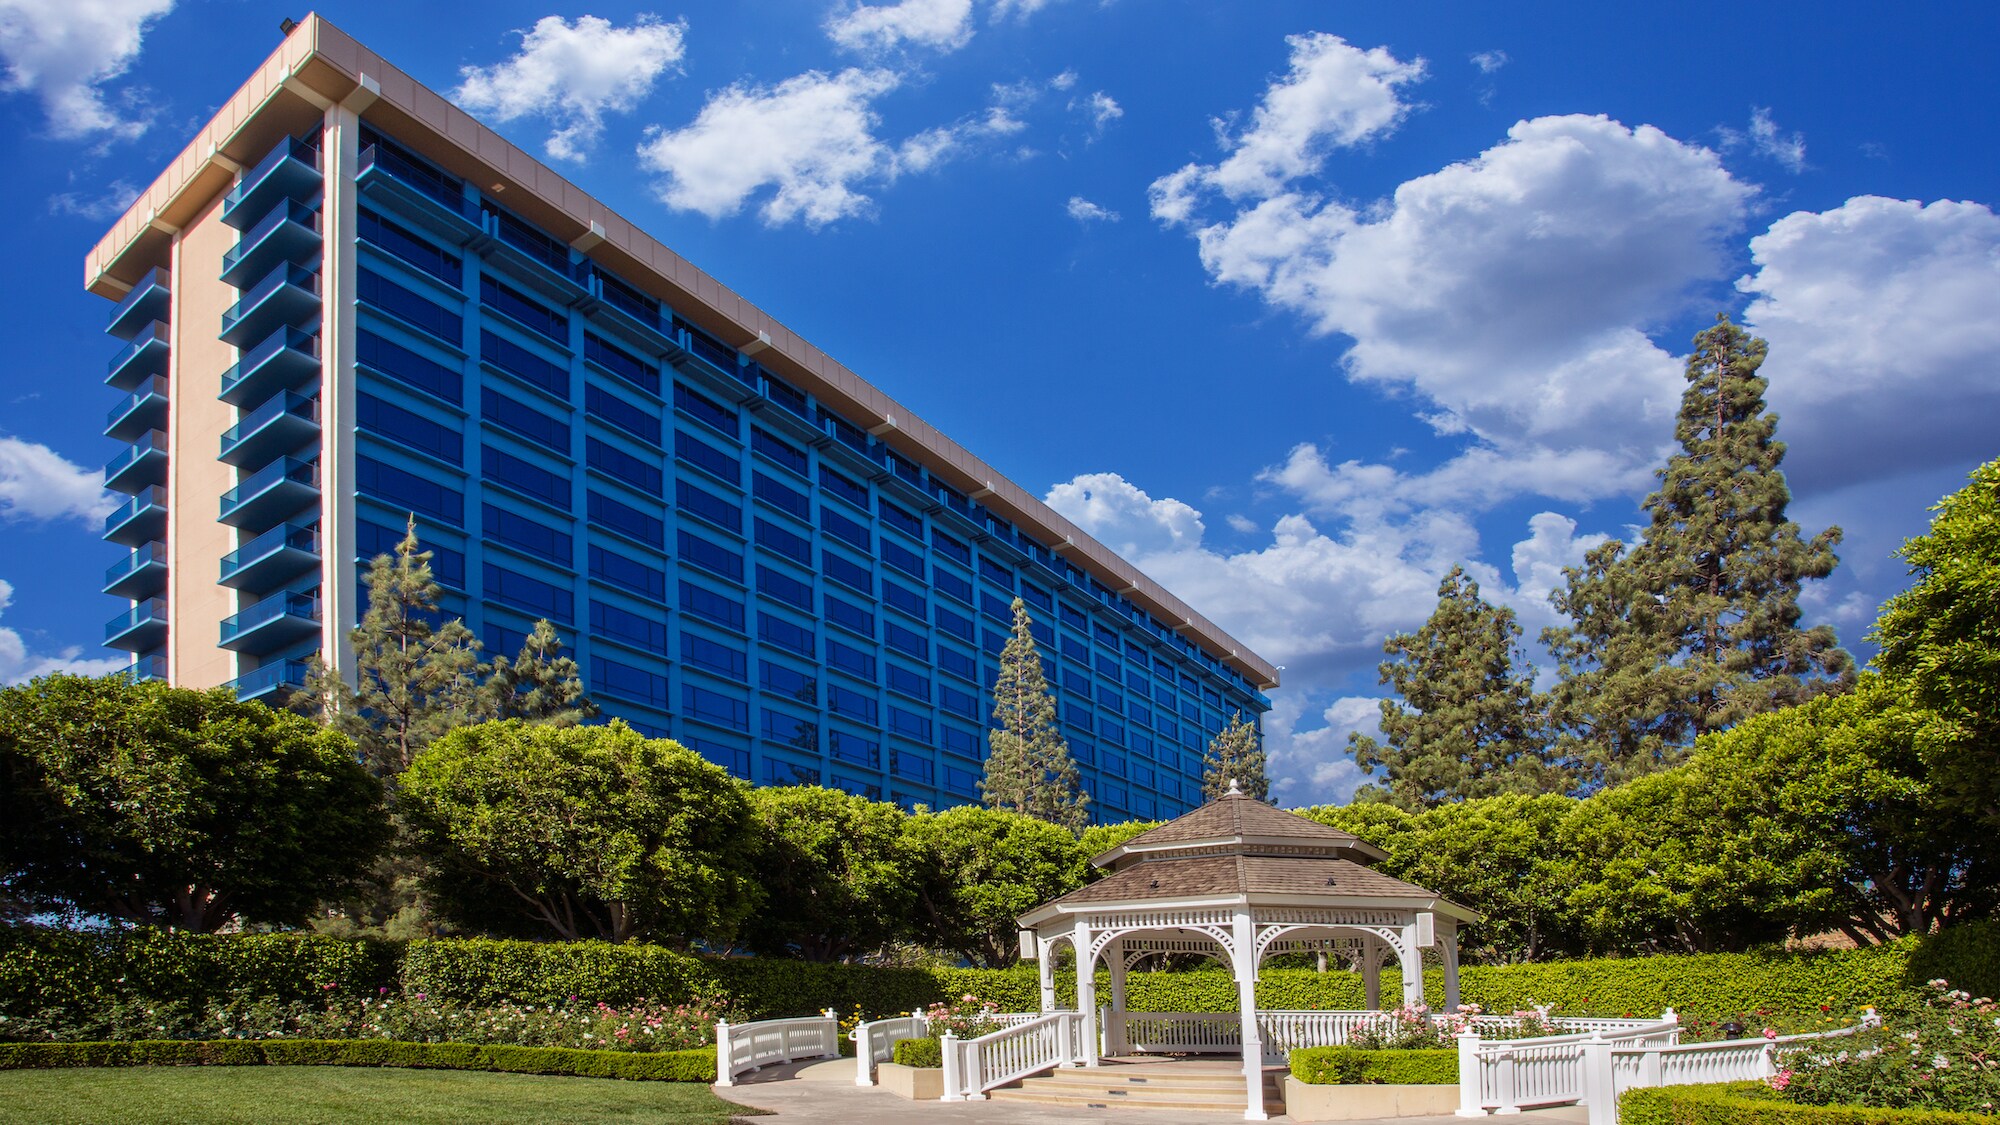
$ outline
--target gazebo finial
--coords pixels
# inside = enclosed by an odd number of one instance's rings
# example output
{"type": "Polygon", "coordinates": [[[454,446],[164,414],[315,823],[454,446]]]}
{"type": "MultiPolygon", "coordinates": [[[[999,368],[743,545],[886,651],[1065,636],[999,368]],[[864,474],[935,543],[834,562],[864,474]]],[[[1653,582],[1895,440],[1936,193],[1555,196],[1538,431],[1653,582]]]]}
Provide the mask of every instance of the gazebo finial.
{"type": "Polygon", "coordinates": [[[1243,792],[1237,779],[1233,777],[1229,781],[1227,796],[1242,796],[1243,792]]]}

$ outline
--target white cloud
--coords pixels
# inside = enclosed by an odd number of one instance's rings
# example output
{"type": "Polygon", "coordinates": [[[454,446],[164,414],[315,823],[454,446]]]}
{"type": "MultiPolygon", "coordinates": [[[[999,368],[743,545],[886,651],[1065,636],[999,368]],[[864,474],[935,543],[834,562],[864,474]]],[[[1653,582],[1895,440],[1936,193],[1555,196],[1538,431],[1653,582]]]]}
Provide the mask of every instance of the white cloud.
{"type": "Polygon", "coordinates": [[[1331,150],[1357,145],[1393,131],[1412,108],[1398,96],[1398,88],[1424,78],[1424,61],[1403,62],[1382,47],[1364,51],[1333,35],[1314,33],[1287,37],[1291,52],[1291,71],[1268,87],[1246,130],[1231,139],[1221,121],[1215,122],[1218,136],[1230,154],[1216,165],[1191,164],[1153,183],[1154,215],[1168,222],[1186,221],[1199,192],[1216,191],[1232,200],[1270,197],[1292,181],[1318,172],[1331,150]]]}
{"type": "Polygon", "coordinates": [[[907,43],[942,51],[951,51],[963,47],[972,37],[972,0],[903,0],[896,4],[874,6],[860,5],[830,18],[826,26],[827,35],[838,45],[848,50],[864,52],[888,51],[907,43]]]}
{"type": "Polygon", "coordinates": [[[992,20],[997,21],[1008,18],[1025,19],[1050,5],[1055,0],[992,0],[992,20]]]}
{"type": "Polygon", "coordinates": [[[1750,241],[1753,272],[1736,283],[1751,298],[1743,320],[1771,346],[1763,372],[1770,380],[1769,400],[1782,419],[1780,435],[1788,442],[1787,472],[1799,490],[1818,491],[1925,469],[1965,469],[1995,454],[1993,419],[2000,418],[2000,216],[1981,203],[1941,201],[1929,204],[1862,195],[1826,212],[1794,212],[1750,241]]]}
{"type": "MultiPolygon", "coordinates": [[[[67,672],[90,676],[103,675],[126,667],[130,661],[123,658],[81,659],[82,648],[75,646],[66,647],[53,654],[30,652],[27,642],[16,629],[0,627],[0,685],[14,684],[52,673],[67,672]]],[[[0,579],[0,614],[13,603],[14,586],[0,579]]]]}
{"type": "Polygon", "coordinates": [[[1490,75],[1498,71],[1510,61],[1509,57],[1505,51],[1496,49],[1474,53],[1469,57],[1474,66],[1483,74],[1490,75]]]}
{"type": "Polygon", "coordinates": [[[1093,128],[1097,134],[1101,135],[1111,122],[1123,116],[1125,112],[1116,100],[1103,91],[1096,91],[1083,101],[1082,107],[1089,115],[1093,128]]]}
{"type": "Polygon", "coordinates": [[[105,135],[115,139],[131,139],[143,133],[150,123],[151,113],[132,104],[112,105],[101,87],[125,74],[138,55],[150,24],[173,9],[175,0],[0,0],[0,59],[5,68],[0,91],[35,94],[43,104],[51,134],[63,140],[105,135]]]}
{"type": "Polygon", "coordinates": [[[1120,220],[1120,214],[1079,196],[1071,196],[1067,203],[1066,212],[1069,217],[1079,222],[1107,221],[1116,222],[1120,220]]]}
{"type": "Polygon", "coordinates": [[[128,181],[117,178],[96,194],[74,191],[55,194],[49,198],[49,213],[56,216],[81,218],[92,221],[105,221],[121,215],[137,197],[140,189],[128,181]]]}
{"type": "Polygon", "coordinates": [[[522,49],[510,59],[490,67],[462,67],[461,82],[451,96],[470,112],[489,113],[502,123],[529,116],[547,117],[555,127],[545,143],[546,152],[558,159],[581,160],[602,134],[604,114],[629,112],[650,93],[657,79],[685,57],[686,22],[665,23],[645,13],[623,29],[600,17],[584,15],[571,22],[551,14],[523,33],[522,49]]]}
{"type": "Polygon", "coordinates": [[[46,446],[11,437],[0,437],[0,520],[21,519],[42,522],[60,519],[78,519],[95,528],[119,503],[103,488],[101,471],[77,466],[46,446]]]}
{"type": "Polygon", "coordinates": [[[1350,696],[1338,698],[1320,712],[1317,727],[1302,730],[1299,697],[1273,699],[1273,708],[1263,720],[1268,770],[1273,780],[1273,796],[1280,804],[1290,807],[1348,803],[1356,789],[1369,779],[1346,750],[1350,731],[1379,738],[1380,698],[1350,696]]]}
{"type": "Polygon", "coordinates": [[[1803,134],[1797,131],[1785,136],[1774,121],[1768,108],[1760,107],[1753,110],[1749,135],[1754,151],[1778,163],[1794,174],[1802,172],[1805,168],[1805,144],[1803,134]]]}
{"type": "MultiPolygon", "coordinates": [[[[675,131],[654,130],[639,150],[643,167],[666,176],[657,193],[668,206],[717,218],[737,213],[752,195],[767,187],[773,189],[759,211],[766,224],[776,226],[798,219],[814,227],[863,212],[871,202],[857,185],[894,177],[898,155],[874,135],[879,123],[872,101],[898,86],[900,78],[890,71],[849,69],[832,76],[815,70],[786,80],[773,87],[734,85],[712,96],[692,124],[675,131]]],[[[923,158],[925,167],[941,154],[949,138],[939,136],[923,158]]]]}

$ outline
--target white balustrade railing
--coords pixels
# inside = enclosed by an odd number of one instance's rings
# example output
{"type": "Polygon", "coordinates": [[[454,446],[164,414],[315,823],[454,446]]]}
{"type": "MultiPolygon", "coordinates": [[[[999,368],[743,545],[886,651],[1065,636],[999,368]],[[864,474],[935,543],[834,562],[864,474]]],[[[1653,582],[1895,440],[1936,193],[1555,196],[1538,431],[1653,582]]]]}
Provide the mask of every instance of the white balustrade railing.
{"type": "Polygon", "coordinates": [[[839,1056],[838,1016],[829,1008],[819,1016],[757,1021],[733,1025],[723,1020],[716,1023],[717,1086],[731,1086],[736,1076],[766,1066],[813,1058],[834,1058],[839,1056]]]}
{"type": "MultiPolygon", "coordinates": [[[[1122,1011],[1106,1007],[1102,1011],[1106,1053],[1234,1053],[1241,1048],[1241,1021],[1237,1013],[1150,1012],[1122,1011]]],[[[1281,1065],[1295,1048],[1345,1045],[1353,1034],[1371,1025],[1393,1022],[1396,1013],[1373,1010],[1261,1010],[1256,1014],[1259,1036],[1266,1065],[1281,1065]]],[[[1599,1030],[1618,1037],[1642,1034],[1661,1025],[1661,1020],[1617,1019],[1589,1017],[1549,1017],[1546,1022],[1564,1029],[1564,1037],[1580,1040],[1599,1030]]],[[[1513,1031],[1523,1024],[1522,1016],[1471,1016],[1473,1026],[1482,1030],[1513,1031]]],[[[1444,1022],[1449,1016],[1432,1015],[1433,1022],[1444,1022]]]]}
{"type": "Polygon", "coordinates": [[[989,1090],[1052,1067],[1080,1061],[1084,1054],[1082,1014],[1057,1010],[973,1039],[961,1040],[948,1033],[941,1037],[944,1101],[982,1100],[989,1090]]]}
{"type": "Polygon", "coordinates": [[[928,1035],[928,1022],[921,1014],[913,1013],[907,1016],[862,1022],[849,1035],[855,1046],[856,1070],[855,1085],[870,1086],[875,1084],[875,1065],[891,1061],[895,1043],[901,1040],[923,1038],[928,1035]]]}

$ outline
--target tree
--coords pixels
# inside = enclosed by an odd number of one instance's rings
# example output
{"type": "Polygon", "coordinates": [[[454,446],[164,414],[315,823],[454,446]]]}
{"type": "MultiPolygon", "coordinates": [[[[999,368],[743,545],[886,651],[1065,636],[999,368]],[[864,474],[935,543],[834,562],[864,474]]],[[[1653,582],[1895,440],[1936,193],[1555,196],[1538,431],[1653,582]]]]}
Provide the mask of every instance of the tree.
{"type": "Polygon", "coordinates": [[[787,786],[751,789],[749,798],[761,838],[756,866],[765,898],[744,932],[749,943],[758,953],[823,961],[847,959],[909,936],[920,874],[917,849],[905,830],[905,815],[896,806],[820,787],[787,786]]]}
{"type": "Polygon", "coordinates": [[[1088,859],[1073,833],[1035,817],[976,806],[962,806],[936,813],[924,813],[909,817],[908,828],[926,876],[919,890],[918,905],[931,942],[984,967],[1005,967],[1018,959],[1016,918],[1028,911],[1083,884],[1088,859]]]}
{"type": "Polygon", "coordinates": [[[1245,793],[1259,800],[1268,800],[1269,792],[1266,759],[1257,725],[1244,720],[1239,710],[1210,743],[1203,760],[1203,798],[1210,801],[1227,794],[1232,780],[1245,793]]]}
{"type": "Polygon", "coordinates": [[[989,752],[980,786],[986,805],[1035,817],[1080,833],[1087,822],[1088,793],[1083,792],[1078,771],[1056,726],[1056,710],[1031,631],[1032,622],[1024,601],[1017,597],[1013,603],[1013,634],[1003,649],[995,687],[994,728],[989,731],[989,752]]]}
{"type": "Polygon", "coordinates": [[[607,726],[556,728],[507,719],[453,730],[423,750],[399,780],[404,810],[438,872],[433,881],[443,902],[469,919],[498,910],[522,918],[563,939],[599,938],[620,943],[641,936],[672,940],[733,938],[758,898],[754,828],[743,785],[698,755],[666,739],[646,739],[617,719],[607,726]]]}
{"type": "Polygon", "coordinates": [[[1968,485],[1939,502],[1928,533],[1906,542],[1900,552],[1916,579],[1911,587],[1886,603],[1872,633],[1882,648],[1875,662],[1885,673],[1908,682],[1917,702],[1934,712],[1951,730],[1926,755],[1942,793],[1979,817],[1988,836],[2000,831],[2000,459],[1976,468],[1968,485]]]}
{"type": "Polygon", "coordinates": [[[1428,621],[1415,632],[1390,636],[1383,647],[1390,659],[1379,665],[1380,682],[1393,686],[1398,697],[1380,702],[1383,743],[1357,732],[1349,736],[1349,748],[1361,768],[1386,775],[1382,785],[1368,787],[1358,799],[1378,798],[1414,810],[1448,801],[1506,793],[1531,793],[1567,788],[1567,777],[1544,759],[1545,731],[1531,670],[1515,671],[1520,629],[1511,610],[1483,600],[1476,582],[1455,565],[1439,584],[1439,603],[1428,621]]]}
{"type": "Polygon", "coordinates": [[[1790,496],[1781,467],[1785,449],[1763,399],[1768,383],[1759,373],[1766,346],[1723,317],[1694,339],[1676,433],[1681,449],[1659,473],[1659,486],[1645,502],[1650,524],[1630,552],[1607,544],[1569,574],[1567,588],[1552,599],[1577,625],[1544,633],[1563,671],[1556,709],[1567,730],[1566,746],[1584,759],[1591,782],[1615,783],[1680,759],[1699,736],[1851,683],[1851,660],[1829,626],[1800,628],[1799,594],[1804,580],[1824,578],[1834,570],[1840,533],[1836,527],[1807,540],[1786,514],[1790,496]]]}
{"type": "Polygon", "coordinates": [[[17,897],[44,911],[210,933],[234,920],[285,925],[302,924],[320,898],[343,891],[374,858],[388,837],[380,784],[357,764],[351,742],[301,717],[239,700],[226,687],[201,692],[114,676],[96,679],[58,673],[0,691],[0,898],[17,897]]]}
{"type": "Polygon", "coordinates": [[[572,726],[599,715],[599,708],[586,696],[575,659],[561,655],[564,646],[554,624],[546,619],[539,619],[515,659],[496,654],[486,683],[487,709],[495,719],[517,718],[558,727],[572,726]]]}
{"type": "Polygon", "coordinates": [[[349,638],[355,653],[356,686],[352,688],[315,655],[300,702],[360,745],[364,760],[378,776],[391,777],[402,772],[425,746],[445,732],[489,717],[479,682],[488,668],[479,659],[480,644],[461,619],[438,623],[441,590],[430,569],[431,552],[420,550],[413,516],[395,554],[378,556],[368,569],[368,608],[349,638]]]}

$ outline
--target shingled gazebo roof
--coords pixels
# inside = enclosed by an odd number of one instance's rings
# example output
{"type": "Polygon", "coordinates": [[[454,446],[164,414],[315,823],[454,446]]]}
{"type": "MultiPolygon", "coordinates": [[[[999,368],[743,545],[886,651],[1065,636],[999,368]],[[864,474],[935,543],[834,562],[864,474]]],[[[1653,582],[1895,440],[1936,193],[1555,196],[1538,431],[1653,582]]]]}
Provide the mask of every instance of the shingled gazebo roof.
{"type": "Polygon", "coordinates": [[[1356,836],[1289,811],[1279,809],[1235,790],[1173,820],[1142,833],[1092,859],[1093,865],[1116,870],[1140,860],[1214,852],[1249,855],[1343,855],[1374,861],[1386,858],[1385,853],[1356,836]]]}

